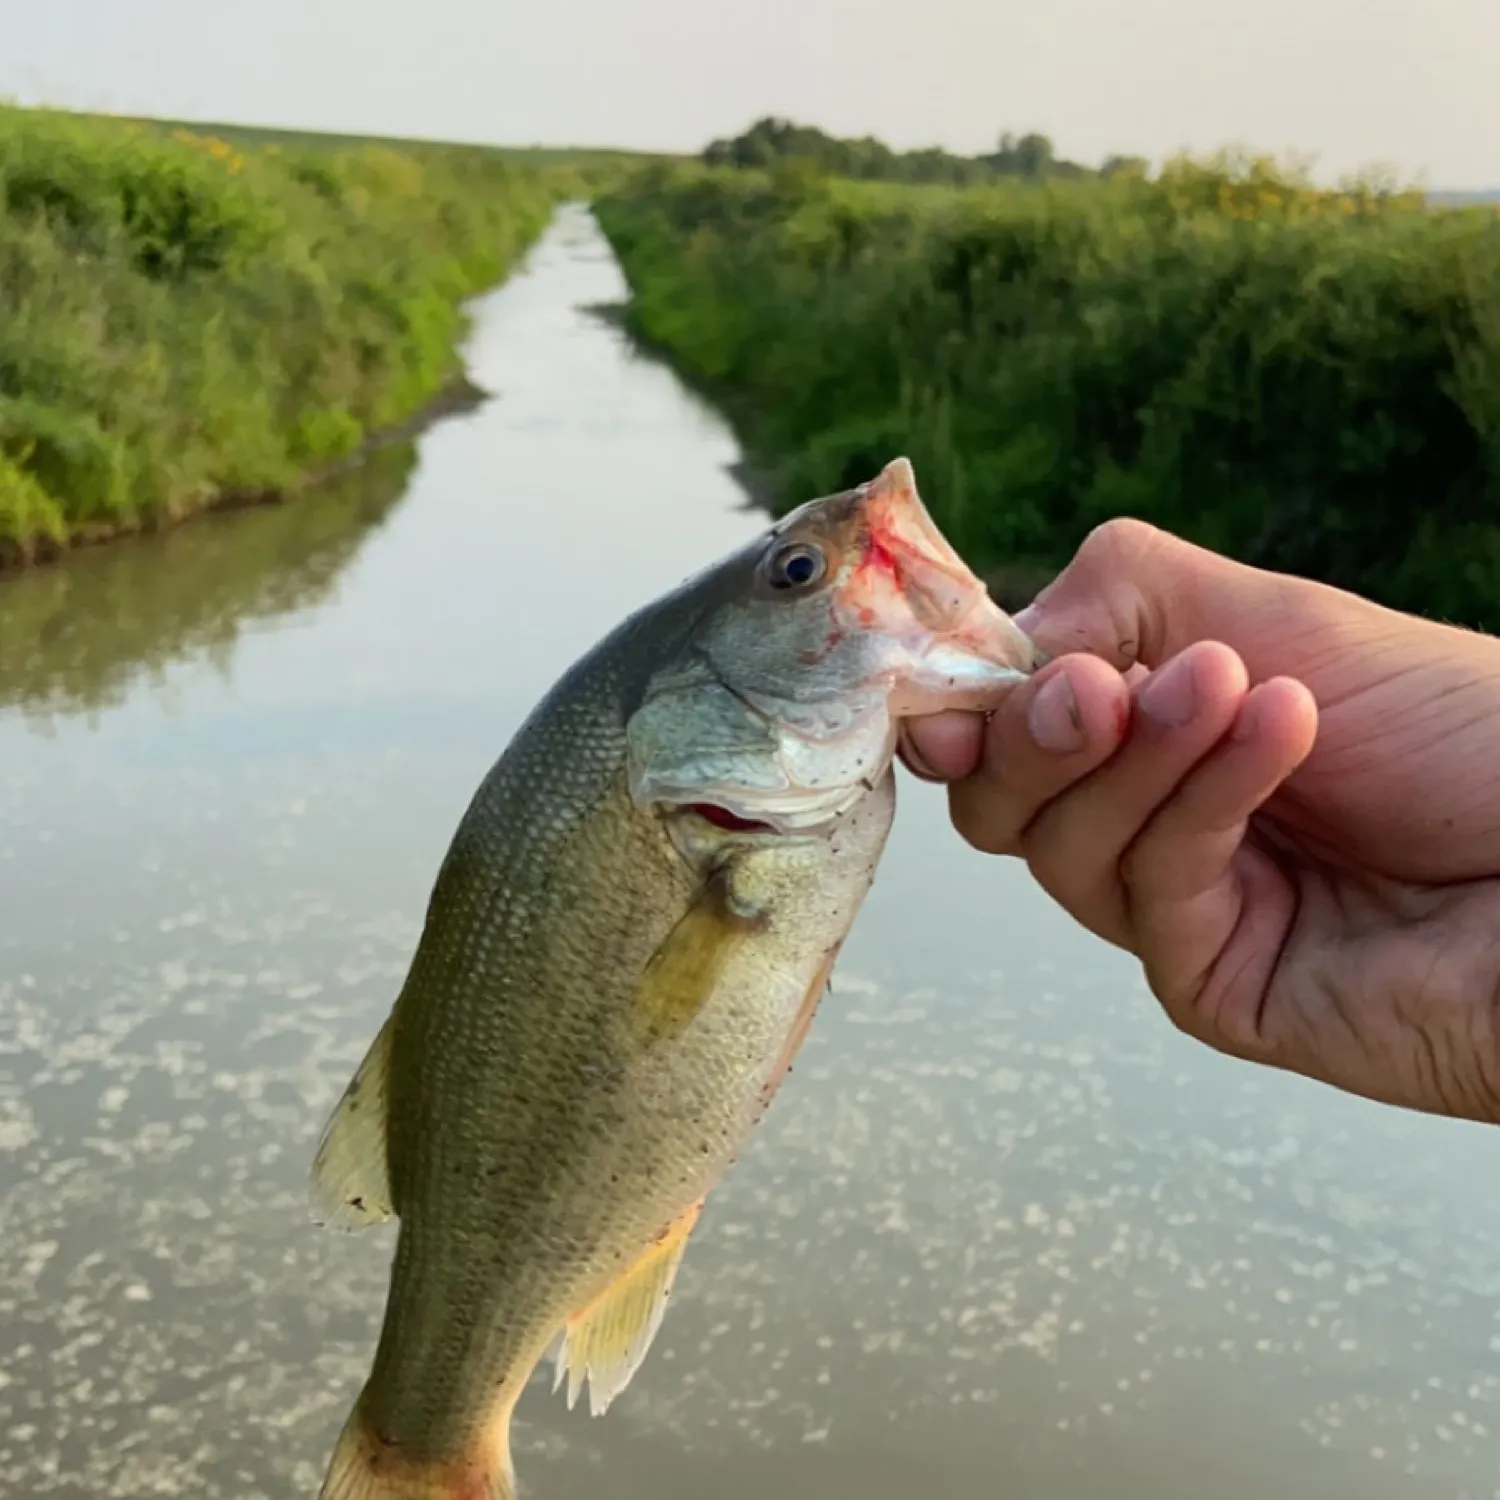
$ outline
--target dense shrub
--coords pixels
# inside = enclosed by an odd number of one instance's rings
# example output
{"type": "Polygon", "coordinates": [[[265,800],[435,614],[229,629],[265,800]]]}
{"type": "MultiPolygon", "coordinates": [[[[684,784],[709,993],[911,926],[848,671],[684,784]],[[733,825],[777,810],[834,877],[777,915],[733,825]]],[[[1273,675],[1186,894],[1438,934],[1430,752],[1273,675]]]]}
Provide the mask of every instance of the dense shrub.
{"type": "Polygon", "coordinates": [[[464,298],[500,277],[542,227],[558,194],[573,184],[565,169],[542,171],[476,148],[254,145],[138,123],[0,108],[0,555],[23,556],[82,532],[123,529],[191,511],[227,493],[273,490],[356,449],[367,435],[417,411],[455,376],[464,298]]]}
{"type": "Polygon", "coordinates": [[[1320,577],[1399,605],[1478,623],[1500,624],[1500,229],[1491,210],[1433,211],[1420,196],[1363,184],[1328,192],[1263,159],[1172,162],[1154,181],[1125,171],[1107,181],[946,189],[832,181],[800,166],[771,173],[652,167],[602,197],[598,210],[633,285],[632,324],[724,399],[783,501],[863,479],[898,451],[910,454],[934,511],[962,547],[986,567],[1026,560],[1055,567],[1099,520],[1129,512],[1246,559],[1320,577]]]}

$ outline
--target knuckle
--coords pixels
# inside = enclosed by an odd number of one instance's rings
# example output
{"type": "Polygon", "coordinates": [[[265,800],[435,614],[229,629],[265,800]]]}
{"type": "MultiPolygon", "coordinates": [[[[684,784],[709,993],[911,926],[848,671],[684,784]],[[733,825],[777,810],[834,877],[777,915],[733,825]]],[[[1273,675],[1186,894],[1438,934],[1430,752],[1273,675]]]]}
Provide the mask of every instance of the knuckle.
{"type": "Polygon", "coordinates": [[[1176,540],[1148,522],[1121,516],[1100,523],[1087,534],[1067,568],[1039,599],[1053,616],[1056,629],[1078,636],[1072,646],[1101,654],[1117,666],[1128,665],[1153,652],[1162,630],[1157,598],[1162,559],[1170,556],[1176,540]]]}
{"type": "Polygon", "coordinates": [[[1067,817],[1060,818],[1049,808],[1017,831],[1016,850],[1026,861],[1033,876],[1045,891],[1076,916],[1073,891],[1090,883],[1085,873],[1090,863],[1082,854],[1070,832],[1067,817]]]}
{"type": "Polygon", "coordinates": [[[1017,853],[1025,862],[1030,876],[1047,896],[1075,920],[1082,921],[1081,905],[1072,883],[1077,881],[1077,872],[1069,870],[1065,864],[1050,856],[1047,846],[1024,834],[1017,841],[1017,853]]]}
{"type": "Polygon", "coordinates": [[[1191,1006],[1176,999],[1163,998],[1158,992],[1157,997],[1161,1010],[1168,1022],[1176,1031],[1216,1050],[1225,1050],[1211,1028],[1206,1027],[1201,1018],[1191,1006]]]}
{"type": "Polygon", "coordinates": [[[970,782],[953,787],[950,794],[955,825],[971,845],[989,853],[1021,854],[1032,826],[1044,816],[1059,794],[1067,791],[1067,778],[1045,773],[1030,756],[1014,755],[988,759],[984,774],[970,782]]]}
{"type": "Polygon", "coordinates": [[[955,825],[962,838],[977,852],[988,855],[1009,855],[1017,852],[1016,843],[1011,830],[993,822],[975,822],[955,820],[955,825]]]}
{"type": "Polygon", "coordinates": [[[1018,853],[1018,831],[1021,825],[1013,815],[1008,799],[1000,799],[991,794],[979,799],[969,796],[967,787],[954,787],[950,793],[950,816],[955,829],[967,844],[980,853],[994,855],[1018,853]]]}
{"type": "Polygon", "coordinates": [[[1148,987],[1158,1003],[1163,1014],[1175,1030],[1217,1050],[1225,1050],[1224,1039],[1219,1036],[1216,1020],[1202,1003],[1201,984],[1169,980],[1170,963],[1163,963],[1167,956],[1149,946],[1141,955],[1143,969],[1148,987]]]}
{"type": "Polygon", "coordinates": [[[1017,852],[1015,841],[1008,830],[989,824],[974,825],[961,823],[956,825],[960,834],[969,845],[979,853],[994,856],[1011,855],[1017,852]]]}
{"type": "Polygon", "coordinates": [[[1132,517],[1121,516],[1109,519],[1097,525],[1087,534],[1078,550],[1079,559],[1092,565],[1107,568],[1129,563],[1151,553],[1160,546],[1165,534],[1151,524],[1132,517]]]}
{"type": "Polygon", "coordinates": [[[1147,833],[1131,843],[1121,854],[1118,865],[1121,882],[1127,891],[1136,892],[1149,889],[1155,880],[1159,864],[1155,842],[1147,833]]]}

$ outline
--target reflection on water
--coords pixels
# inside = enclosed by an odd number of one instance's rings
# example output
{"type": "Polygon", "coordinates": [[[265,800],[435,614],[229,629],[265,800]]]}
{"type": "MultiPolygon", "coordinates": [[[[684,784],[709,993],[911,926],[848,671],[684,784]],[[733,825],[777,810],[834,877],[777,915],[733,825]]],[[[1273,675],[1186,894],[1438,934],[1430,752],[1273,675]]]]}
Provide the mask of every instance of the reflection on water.
{"type": "Polygon", "coordinates": [[[160,536],[84,551],[63,567],[41,569],[24,577],[0,579],[0,707],[19,705],[39,714],[97,708],[122,701],[136,675],[157,671],[167,662],[199,653],[225,668],[247,622],[307,608],[327,596],[340,571],[400,498],[416,463],[416,446],[405,442],[381,449],[356,472],[331,481],[310,497],[232,515],[211,515],[160,536]]]}
{"type": "MultiPolygon", "coordinates": [[[[0,1496],[309,1497],[373,1347],[392,1235],[332,1236],[307,1223],[302,1186],[316,1133],[404,975],[434,870],[474,785],[538,694],[604,627],[753,528],[728,471],[737,454],[722,423],[582,306],[620,296],[620,277],[585,216],[566,214],[523,276],[481,304],[471,362],[497,400],[428,434],[404,504],[366,509],[247,513],[84,558],[1,591],[8,700],[52,709],[46,735],[21,709],[0,710],[0,1496]],[[216,585],[178,575],[214,557],[222,579],[253,549],[260,582],[216,585]],[[73,586],[73,605],[25,605],[20,590],[73,586]],[[339,574],[298,599],[275,587],[339,574]],[[137,643],[110,656],[111,618],[137,643]],[[147,618],[189,620],[145,641],[147,618]],[[259,624],[234,633],[232,598],[259,624]]],[[[696,1233],[661,1339],[631,1389],[600,1422],[535,1388],[521,1406],[517,1456],[527,1493],[579,1500],[976,1497],[1022,1500],[1494,1500],[1499,1488],[1500,1210],[1486,1187],[1500,1135],[1381,1109],[1203,1053],[1157,1019],[1130,964],[1072,927],[1013,867],[959,847],[934,790],[906,783],[891,849],[801,1063],[696,1233]]]]}

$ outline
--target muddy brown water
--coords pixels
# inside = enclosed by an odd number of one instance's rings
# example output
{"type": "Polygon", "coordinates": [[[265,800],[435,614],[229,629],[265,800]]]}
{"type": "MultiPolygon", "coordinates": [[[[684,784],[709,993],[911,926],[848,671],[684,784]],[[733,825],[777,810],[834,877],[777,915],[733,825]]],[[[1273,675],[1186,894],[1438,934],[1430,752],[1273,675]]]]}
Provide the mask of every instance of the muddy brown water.
{"type": "MultiPolygon", "coordinates": [[[[306,1221],[304,1175],[322,1121],[389,1005],[413,947],[432,876],[474,786],[539,693],[614,620],[758,527],[731,477],[735,445],[721,420],[587,308],[623,296],[621,274],[585,212],[567,209],[517,278],[479,303],[470,364],[497,399],[297,505],[210,518],[158,539],[123,542],[0,584],[0,1496],[310,1498],[373,1347],[392,1234],[327,1235],[306,1221]]],[[[534,1500],[1013,1497],[1017,1500],[1481,1500],[1500,1495],[1499,1132],[1397,1113],[1207,1054],[1160,1021],[1131,963],[1072,926],[1013,866],[968,852],[945,825],[941,795],[907,780],[893,843],[799,1067],[696,1233],[666,1325],[643,1371],[605,1419],[568,1411],[540,1380],[520,1406],[516,1457],[534,1500]]]]}

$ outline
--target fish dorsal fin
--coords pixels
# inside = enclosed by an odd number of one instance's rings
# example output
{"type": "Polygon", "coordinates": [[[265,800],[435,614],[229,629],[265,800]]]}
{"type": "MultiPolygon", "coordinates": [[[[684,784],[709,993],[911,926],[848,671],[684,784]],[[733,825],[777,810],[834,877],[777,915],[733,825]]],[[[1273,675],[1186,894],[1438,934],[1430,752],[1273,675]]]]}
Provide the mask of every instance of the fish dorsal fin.
{"type": "Polygon", "coordinates": [[[668,1298],[688,1241],[703,1206],[701,1200],[666,1228],[659,1240],[592,1304],[569,1320],[558,1357],[554,1390],[567,1378],[569,1410],[574,1404],[587,1379],[591,1414],[600,1416],[626,1387],[640,1367],[661,1324],[668,1298]]]}
{"type": "Polygon", "coordinates": [[[388,1220],[393,1214],[386,1144],[388,1079],[391,1020],[386,1019],[325,1127],[312,1168],[310,1193],[313,1215],[318,1222],[339,1230],[356,1231],[388,1220]]]}

